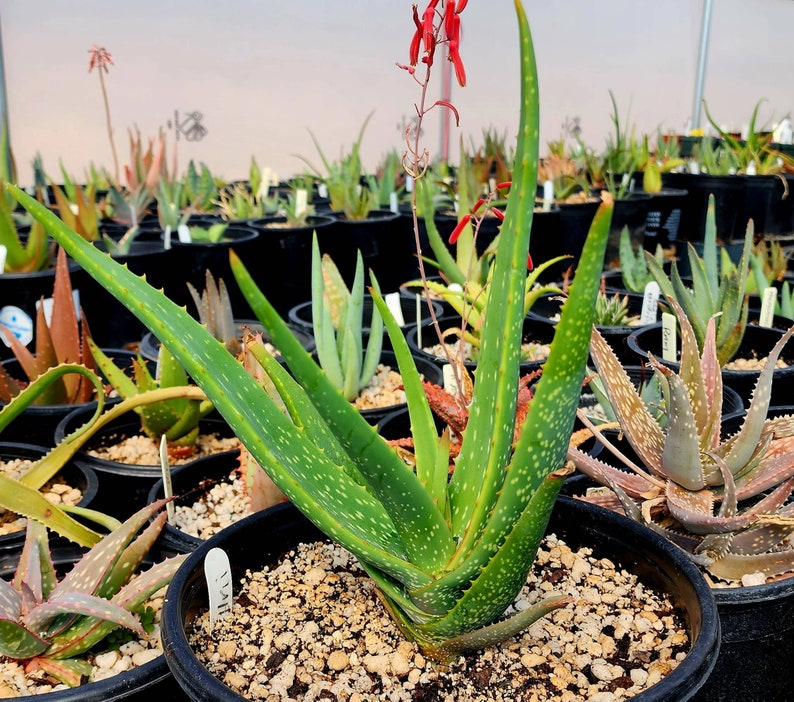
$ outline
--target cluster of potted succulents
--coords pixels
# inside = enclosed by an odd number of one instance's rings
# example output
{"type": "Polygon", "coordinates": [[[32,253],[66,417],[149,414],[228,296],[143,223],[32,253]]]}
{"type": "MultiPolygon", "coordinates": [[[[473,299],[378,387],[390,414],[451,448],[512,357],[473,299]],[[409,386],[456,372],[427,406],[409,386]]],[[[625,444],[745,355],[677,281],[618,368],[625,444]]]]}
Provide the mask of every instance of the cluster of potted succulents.
{"type": "MultiPolygon", "coordinates": [[[[449,177],[427,161],[418,139],[427,108],[456,109],[448,103],[424,103],[436,46],[447,44],[459,83],[466,83],[459,51],[464,0],[431,0],[416,23],[407,71],[422,89],[418,125],[407,133],[404,166],[413,183],[408,214],[398,212],[396,158],[386,158],[377,178],[364,173],[359,153],[366,120],[348,156],[332,163],[317,145],[324,169],[288,184],[272,183],[253,161],[248,183],[220,184],[205,165],[190,164],[183,180],[167,172],[163,136],[145,148],[133,133],[126,187],[110,176],[106,205],[119,227],[100,222],[96,186],[52,188],[55,209],[9,183],[0,195],[0,241],[20,271],[59,252],[51,322],[39,306],[34,355],[9,331],[4,332],[16,357],[0,365],[0,435],[5,440],[33,409],[59,398],[80,404],[45,438],[22,476],[0,476],[0,507],[29,521],[2,558],[0,658],[22,661],[28,672],[81,688],[52,692],[53,699],[114,699],[157,691],[193,699],[232,700],[271,694],[345,697],[348,683],[364,699],[410,699],[417,693],[505,698],[547,688],[592,700],[620,689],[639,700],[716,700],[749,686],[773,700],[791,687],[784,663],[791,650],[792,548],[792,415],[772,401],[791,330],[773,328],[745,406],[731,418],[722,411],[731,377],[726,366],[750,328],[749,294],[769,287],[782,254],[762,251],[751,227],[743,232],[741,255],[731,261],[711,207],[698,249],[645,252],[617,211],[636,170],[655,191],[683,160],[661,137],[654,153],[623,130],[615,108],[615,132],[600,163],[586,150],[539,159],[537,76],[529,26],[519,0],[522,112],[515,154],[494,134],[449,177]],[[160,623],[164,649],[147,670],[94,683],[85,655],[114,652],[121,628],[139,634],[167,585],[160,623]],[[242,574],[263,568],[292,577],[277,608],[299,599],[311,610],[289,614],[286,632],[263,630],[255,645],[230,640],[229,623],[242,616],[253,624],[256,577],[242,574]],[[391,442],[353,400],[386,355],[398,371],[410,436],[391,442]],[[242,483],[245,506],[207,537],[180,532],[167,514],[226,479],[242,483]],[[536,228],[546,213],[562,221],[563,201],[545,209],[538,187],[557,176],[556,192],[577,188],[589,198],[580,243],[547,249],[536,228]],[[141,432],[159,460],[120,471],[88,460],[88,449],[103,430],[141,432]],[[370,622],[383,621],[394,651],[361,632],[348,642],[335,603],[353,595],[330,586],[350,579],[370,622]],[[91,501],[52,505],[43,486],[78,466],[91,501]],[[653,330],[659,311],[673,312],[679,355],[624,341],[653,330]],[[191,454],[206,423],[234,442],[222,454],[169,471],[179,455],[191,454]],[[138,341],[124,357],[97,330],[121,309],[138,320],[118,343],[138,341]],[[183,278],[136,266],[130,255],[136,241],[169,256],[183,278]],[[422,360],[416,335],[474,349],[465,360],[448,347],[435,363],[422,360]],[[532,643],[545,635],[568,642],[576,654],[553,663],[532,643]],[[549,344],[543,359],[527,365],[521,345],[535,327],[549,344]],[[599,424],[580,408],[588,383],[597,390],[609,417],[599,424]],[[606,288],[609,238],[617,246],[624,288],[606,288]],[[325,543],[309,571],[298,577],[288,557],[325,543]],[[595,596],[601,603],[593,621],[574,624],[567,613],[595,596]],[[68,576],[53,555],[69,541],[83,548],[68,576]],[[403,290],[397,306],[417,305],[416,320],[398,320],[387,294],[403,290]],[[27,238],[12,232],[17,201],[32,224],[27,238]],[[580,450],[576,420],[597,440],[600,452],[580,450]],[[605,594],[581,594],[583,583],[618,586],[605,594]],[[298,266],[291,290],[278,286],[288,264],[298,266]],[[378,234],[363,232],[374,211],[383,215],[378,234]],[[302,305],[311,314],[302,330],[290,311],[302,305]],[[300,653],[300,639],[319,645],[319,652],[300,653]],[[284,268],[279,276],[262,269],[265,259],[284,268]],[[439,212],[456,201],[459,212],[446,220],[439,212]],[[83,293],[76,307],[68,274],[83,293]],[[639,659],[619,656],[620,649],[640,649],[639,659]],[[521,662],[502,669],[502,652],[521,662]],[[353,683],[350,673],[358,661],[365,671],[353,683]],[[45,525],[58,535],[47,550],[45,525]],[[134,576],[145,558],[157,564],[134,576]],[[236,660],[256,648],[254,662],[236,660]],[[575,159],[590,164],[586,179],[575,159]]],[[[753,132],[744,145],[722,134],[723,146],[773,165],[768,143],[753,132]]]]}

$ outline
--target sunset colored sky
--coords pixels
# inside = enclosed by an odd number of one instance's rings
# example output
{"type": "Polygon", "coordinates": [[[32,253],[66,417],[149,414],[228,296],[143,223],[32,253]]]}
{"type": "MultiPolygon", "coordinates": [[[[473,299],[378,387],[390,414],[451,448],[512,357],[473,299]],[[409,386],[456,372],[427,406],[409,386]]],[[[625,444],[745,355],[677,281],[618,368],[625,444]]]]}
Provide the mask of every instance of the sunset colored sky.
{"type": "MultiPolygon", "coordinates": [[[[107,47],[115,62],[106,78],[120,160],[128,156],[126,129],[137,126],[145,137],[152,136],[179,112],[181,119],[198,110],[207,133],[201,141],[179,140],[178,151],[181,167],[191,158],[206,162],[215,175],[229,180],[246,177],[251,157],[286,177],[305,169],[299,155],[319,162],[309,129],[332,159],[350,146],[368,112],[375,110],[361,147],[366,168],[374,169],[383,153],[401,146],[401,122],[411,116],[419,90],[394,62],[405,61],[413,28],[410,0],[226,0],[187,0],[119,2],[104,0],[2,0],[0,14],[12,145],[23,185],[30,177],[30,162],[38,151],[53,176],[60,160],[78,178],[90,164],[111,165],[98,77],[88,73],[88,49],[95,44],[107,47]]],[[[571,0],[525,1],[534,36],[540,76],[542,142],[559,137],[566,118],[579,117],[585,142],[601,149],[610,130],[610,89],[614,92],[622,119],[628,115],[637,132],[681,131],[691,117],[703,7],[699,0],[608,0],[598,3],[571,0]]],[[[714,0],[704,97],[717,121],[736,130],[748,121],[755,103],[764,97],[760,120],[771,123],[794,111],[794,84],[789,34],[794,23],[794,3],[790,0],[714,0]]],[[[471,0],[463,15],[462,53],[469,77],[467,88],[452,91],[461,116],[461,127],[454,135],[480,144],[484,128],[512,135],[517,121],[517,36],[513,6],[509,0],[471,0]]],[[[431,152],[439,148],[439,124],[429,121],[425,141],[431,152]]]]}

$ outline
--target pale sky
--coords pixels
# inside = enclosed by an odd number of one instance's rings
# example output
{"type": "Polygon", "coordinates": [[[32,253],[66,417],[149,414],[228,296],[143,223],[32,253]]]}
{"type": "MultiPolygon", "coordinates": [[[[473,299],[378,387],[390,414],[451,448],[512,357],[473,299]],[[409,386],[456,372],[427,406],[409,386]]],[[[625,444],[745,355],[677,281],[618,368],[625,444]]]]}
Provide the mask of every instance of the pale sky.
{"type": "MultiPolygon", "coordinates": [[[[136,124],[145,137],[153,136],[175,113],[201,112],[208,136],[197,142],[179,141],[180,168],[191,158],[206,162],[215,175],[229,180],[246,177],[251,156],[286,178],[304,170],[297,153],[318,161],[308,130],[313,131],[330,158],[349,148],[368,112],[375,111],[362,145],[364,165],[372,171],[383,153],[401,146],[400,121],[411,115],[418,88],[394,63],[405,62],[413,29],[410,0],[186,0],[121,2],[106,0],[1,0],[0,13],[12,145],[23,185],[30,177],[30,162],[38,150],[49,173],[56,174],[59,159],[78,178],[91,162],[111,166],[98,75],[88,73],[88,50],[94,43],[108,48],[115,62],[106,78],[120,160],[127,158],[126,130],[136,124]]],[[[582,0],[527,1],[525,5],[534,36],[540,77],[542,142],[558,137],[564,119],[579,116],[587,144],[602,149],[610,129],[610,90],[614,91],[622,120],[628,112],[638,134],[682,130],[692,114],[703,4],[698,0],[605,0],[599,4],[582,0]]],[[[739,130],[762,97],[761,121],[771,123],[794,111],[790,33],[794,23],[794,3],[790,0],[714,0],[704,95],[717,121],[739,130]]],[[[468,73],[468,87],[452,91],[462,125],[452,136],[481,142],[483,128],[512,134],[518,118],[517,29],[511,0],[471,0],[463,14],[462,56],[468,73]]],[[[439,123],[429,122],[425,142],[431,151],[439,149],[439,123]]],[[[434,84],[440,90],[440,72],[434,84]]]]}

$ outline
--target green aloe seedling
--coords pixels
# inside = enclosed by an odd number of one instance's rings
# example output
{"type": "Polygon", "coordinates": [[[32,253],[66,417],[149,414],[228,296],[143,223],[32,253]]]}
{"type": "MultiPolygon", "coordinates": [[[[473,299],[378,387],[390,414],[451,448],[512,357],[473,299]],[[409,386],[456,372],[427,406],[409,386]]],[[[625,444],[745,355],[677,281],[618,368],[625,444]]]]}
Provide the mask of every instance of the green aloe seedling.
{"type": "Polygon", "coordinates": [[[568,457],[580,471],[615,493],[605,503],[664,535],[714,576],[738,581],[744,574],[762,572],[771,577],[794,570],[794,551],[780,547],[794,532],[794,503],[788,502],[794,488],[794,415],[767,418],[775,362],[794,332],[793,326],[782,336],[767,358],[740,429],[727,437],[722,430],[722,374],[717,359],[714,319],[707,326],[705,347],[700,353],[694,331],[684,310],[674,300],[670,302],[681,328],[682,354],[679,374],[651,357],[650,361],[663,391],[665,411],[661,422],[652,414],[604,338],[595,329],[590,352],[622,432],[637,456],[637,462],[628,457],[580,412],[580,416],[625,469],[616,468],[571,446],[568,457]]]}
{"type": "MultiPolygon", "coordinates": [[[[13,211],[14,199],[9,200],[8,195],[4,192],[0,198],[0,246],[5,246],[6,250],[5,263],[0,273],[21,273],[39,271],[50,267],[54,251],[53,244],[46,232],[38,222],[33,223],[24,242],[20,237],[18,223],[14,216],[13,211]]],[[[0,178],[0,185],[4,182],[0,178]]]]}
{"type": "MultiPolygon", "coordinates": [[[[214,409],[212,403],[206,399],[196,400],[183,397],[177,397],[158,402],[141,405],[133,410],[140,416],[142,432],[158,443],[162,436],[166,437],[170,454],[189,455],[194,452],[199,430],[199,421],[214,409]]],[[[90,339],[88,345],[98,367],[123,399],[128,399],[155,389],[185,387],[189,386],[189,378],[183,367],[169,351],[165,345],[161,346],[158,360],[159,374],[155,379],[145,360],[139,355],[137,359],[133,359],[133,376],[129,376],[119,367],[90,339]]]]}
{"type": "MultiPolygon", "coordinates": [[[[635,251],[631,243],[628,227],[626,225],[621,232],[619,244],[619,256],[622,281],[626,290],[634,292],[642,293],[649,282],[653,281],[654,277],[650,271],[646,259],[646,252],[642,249],[635,251]]],[[[660,268],[665,261],[662,246],[658,244],[653,256],[660,268]]]]}
{"type": "Polygon", "coordinates": [[[688,287],[681,278],[675,261],[669,277],[649,252],[645,253],[648,266],[668,303],[673,300],[679,303],[690,320],[700,349],[704,347],[707,325],[717,315],[716,328],[717,357],[721,366],[731,360],[738,350],[744,335],[748,314],[748,301],[745,293],[747,282],[754,231],[751,220],[748,224],[740,261],[736,266],[720,265],[721,247],[717,246],[714,196],[710,195],[703,248],[703,257],[699,256],[692,244],[688,244],[688,253],[692,277],[692,289],[688,287]]]}
{"type": "MultiPolygon", "coordinates": [[[[365,293],[363,259],[358,251],[353,283],[349,291],[332,258],[327,255],[321,255],[315,232],[313,237],[312,260],[312,322],[318,360],[331,383],[340,390],[348,401],[353,401],[372,379],[380,361],[383,339],[383,318],[378,309],[373,308],[369,335],[365,342],[362,334],[364,297],[365,293]]],[[[375,277],[371,274],[372,287],[377,291],[378,287],[375,277]]]]}
{"type": "Polygon", "coordinates": [[[165,523],[164,500],[159,500],[142,509],[114,530],[82,557],[68,574],[58,583],[47,539],[46,529],[35,521],[28,524],[25,543],[15,575],[11,582],[0,579],[0,655],[25,662],[27,670],[40,670],[71,686],[79,686],[83,678],[91,673],[92,665],[82,656],[116,629],[122,626],[144,636],[138,613],[155,593],[167,585],[186,555],[179,555],[163,561],[140,573],[136,571],[156,540],[165,523]]]}
{"type": "Polygon", "coordinates": [[[595,217],[540,380],[516,445],[514,436],[527,257],[537,177],[539,108],[534,51],[523,5],[517,0],[521,55],[521,113],[514,174],[489,291],[491,310],[484,321],[482,348],[466,432],[453,476],[448,476],[449,444],[439,439],[419,374],[402,333],[382,299],[373,292],[394,346],[408,402],[416,454],[416,470],[409,470],[399,456],[336,388],[254,284],[238,257],[232,254],[235,275],[248,300],[286,362],[291,374],[265,353],[258,358],[277,387],[282,404],[273,401],[256,380],[184,310],[74,234],[42,206],[11,185],[9,189],[93,277],[128,306],[167,345],[285,495],[327,535],[354,553],[375,583],[387,607],[406,635],[417,641],[426,655],[449,662],[462,652],[505,640],[569,598],[555,595],[508,617],[503,617],[527,579],[565,473],[563,465],[582,385],[612,206],[604,201],[595,217]]]}

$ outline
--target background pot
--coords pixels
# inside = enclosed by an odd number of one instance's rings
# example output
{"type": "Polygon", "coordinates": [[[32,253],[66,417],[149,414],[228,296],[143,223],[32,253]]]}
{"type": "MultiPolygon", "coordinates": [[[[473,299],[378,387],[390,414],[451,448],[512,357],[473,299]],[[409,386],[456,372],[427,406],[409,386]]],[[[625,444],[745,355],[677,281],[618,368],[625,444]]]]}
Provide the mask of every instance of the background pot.
{"type": "MultiPolygon", "coordinates": [[[[783,333],[780,329],[761,327],[755,324],[747,324],[742,342],[736,355],[737,358],[766,357],[783,333]]],[[[638,357],[638,363],[645,362],[649,351],[661,362],[673,368],[678,368],[680,363],[662,360],[662,337],[661,322],[633,331],[627,339],[628,346],[638,357]]],[[[790,345],[783,349],[781,357],[789,366],[773,369],[772,404],[785,404],[790,402],[794,392],[794,348],[790,345]]],[[[747,407],[759,373],[757,370],[734,370],[722,368],[723,384],[737,392],[747,407]]],[[[678,346],[680,352],[680,340],[678,346]]]]}
{"type": "MultiPolygon", "coordinates": [[[[556,504],[548,529],[562,538],[573,548],[585,545],[592,547],[596,555],[609,558],[628,570],[638,574],[648,583],[669,594],[687,622],[693,644],[685,660],[658,684],[634,698],[637,702],[687,701],[703,683],[714,664],[719,643],[719,623],[713,597],[697,568],[663,538],[622,517],[603,509],[561,497],[556,504]]],[[[205,542],[188,557],[173,579],[167,593],[162,622],[162,630],[167,662],[178,682],[193,700],[240,702],[241,698],[209,673],[190,650],[186,632],[197,613],[207,606],[203,561],[209,549],[219,547],[226,551],[230,558],[233,581],[237,583],[247,567],[256,570],[300,543],[324,539],[323,535],[288,502],[243,519],[205,542]]]]}
{"type": "Polygon", "coordinates": [[[619,244],[622,230],[627,227],[632,245],[635,250],[643,248],[647,218],[651,196],[643,192],[629,192],[623,198],[615,199],[615,202],[606,251],[604,267],[619,267],[619,244]]]}
{"type": "MultiPolygon", "coordinates": [[[[121,440],[125,437],[140,434],[141,430],[140,417],[131,411],[110,422],[93,436],[74,457],[74,463],[84,465],[94,470],[99,480],[98,493],[91,507],[122,520],[147,504],[149,492],[152,486],[162,475],[160,465],[135,465],[93,457],[88,452],[92,447],[121,440]]],[[[75,410],[62,419],[55,430],[55,441],[61,441],[65,436],[84,424],[90,416],[91,409],[81,408],[75,410]]],[[[234,436],[226,421],[216,416],[209,416],[202,419],[199,427],[200,433],[215,433],[223,437],[234,436]]]]}
{"type": "MultiPolygon", "coordinates": [[[[98,486],[97,477],[93,470],[88,467],[69,461],[59,470],[58,474],[67,484],[80,490],[83,498],[77,504],[81,507],[93,507],[92,503],[96,497],[98,486]]],[[[0,460],[5,461],[19,459],[37,460],[49,452],[49,448],[25,443],[5,442],[0,442],[0,460]]],[[[25,537],[25,530],[8,534],[0,535],[0,558],[17,555],[21,551],[25,537]]]]}
{"type": "Polygon", "coordinates": [[[340,213],[335,213],[335,224],[318,231],[318,242],[321,253],[329,255],[337,266],[348,287],[352,286],[356,263],[356,252],[361,251],[367,281],[369,281],[369,270],[373,271],[383,293],[398,291],[401,283],[411,277],[416,268],[414,256],[414,238],[402,225],[400,215],[388,210],[375,210],[364,220],[350,220],[340,213]]]}
{"type": "Polygon", "coordinates": [[[688,195],[687,190],[670,188],[663,188],[659,192],[651,193],[646,218],[645,236],[643,245],[644,249],[653,253],[656,249],[657,244],[666,249],[676,245],[678,238],[683,206],[688,195]]]}
{"type": "Polygon", "coordinates": [[[181,243],[175,236],[171,239],[173,254],[173,267],[164,287],[167,296],[179,305],[188,306],[193,304],[187,285],[188,281],[200,292],[204,290],[207,270],[211,271],[215,279],[223,279],[228,290],[234,316],[240,318],[250,318],[255,316],[236,284],[229,262],[229,252],[232,248],[249,270],[254,270],[257,264],[256,256],[258,232],[250,227],[229,226],[224,233],[222,241],[214,243],[204,242],[181,243]]]}
{"type": "MultiPolygon", "coordinates": [[[[163,654],[147,663],[102,680],[75,687],[25,698],[45,702],[152,702],[152,700],[168,700],[172,702],[180,702],[188,698],[171,673],[163,654]]],[[[51,547],[53,561],[57,571],[64,572],[81,557],[82,553],[74,544],[61,544],[51,547]]],[[[12,577],[17,567],[18,557],[0,555],[0,577],[12,577]]]]}
{"type": "Polygon", "coordinates": [[[260,233],[256,243],[257,254],[248,270],[254,280],[267,298],[280,314],[286,315],[291,307],[311,297],[311,252],[313,231],[321,232],[335,223],[335,218],[329,215],[316,215],[308,218],[306,227],[285,227],[286,218],[277,216],[251,220],[248,225],[260,233]]]}

